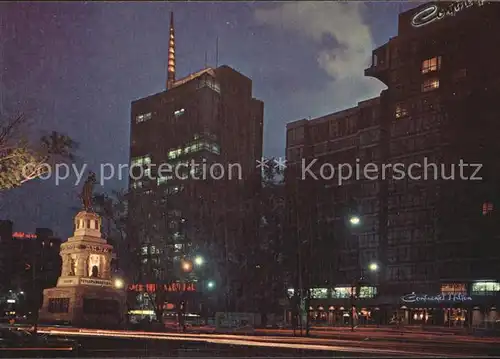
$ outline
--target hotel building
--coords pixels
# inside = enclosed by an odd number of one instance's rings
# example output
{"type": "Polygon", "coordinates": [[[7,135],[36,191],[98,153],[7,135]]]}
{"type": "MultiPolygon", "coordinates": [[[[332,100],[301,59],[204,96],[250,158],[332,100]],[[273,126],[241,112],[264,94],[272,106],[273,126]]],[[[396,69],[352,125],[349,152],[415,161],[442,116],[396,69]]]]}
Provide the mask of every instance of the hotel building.
{"type": "MultiPolygon", "coordinates": [[[[361,103],[357,107],[314,120],[293,122],[287,126],[287,155],[293,166],[301,157],[334,163],[354,163],[358,158],[361,165],[371,162],[404,166],[406,174],[402,179],[395,171],[371,180],[347,181],[338,187],[335,181],[297,181],[291,169],[286,178],[288,187],[306,186],[313,196],[304,196],[296,220],[290,219],[290,232],[306,231],[309,251],[306,255],[311,287],[322,288],[321,300],[315,298],[312,310],[324,318],[334,318],[331,308],[348,307],[337,300],[340,284],[349,292],[350,281],[363,277],[360,287],[365,289],[358,297],[361,302],[375,291],[374,298],[364,301],[372,317],[379,310],[378,320],[387,320],[396,312],[408,323],[455,323],[469,325],[494,321],[500,292],[500,227],[498,207],[500,203],[498,183],[500,176],[497,156],[500,152],[500,143],[497,139],[499,111],[497,103],[500,93],[500,53],[496,46],[500,41],[500,4],[467,1],[426,3],[399,15],[398,35],[373,51],[372,64],[364,74],[381,80],[387,87],[378,98],[361,103]],[[353,213],[361,219],[359,225],[354,227],[347,221],[353,213]],[[377,263],[377,272],[366,271],[372,260],[377,263]],[[476,167],[470,164],[481,164],[481,171],[475,174],[476,167]],[[366,116],[371,117],[372,124],[367,126],[366,116]],[[468,165],[460,172],[459,163],[468,165]]],[[[289,190],[290,204],[301,198],[289,190]]]]}

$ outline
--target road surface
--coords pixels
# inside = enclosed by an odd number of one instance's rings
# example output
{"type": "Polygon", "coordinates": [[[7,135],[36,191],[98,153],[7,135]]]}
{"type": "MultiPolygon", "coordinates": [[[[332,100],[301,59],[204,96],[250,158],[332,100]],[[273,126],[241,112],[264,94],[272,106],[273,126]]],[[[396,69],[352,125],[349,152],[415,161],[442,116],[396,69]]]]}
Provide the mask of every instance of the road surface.
{"type": "Polygon", "coordinates": [[[496,342],[472,341],[453,340],[449,338],[440,341],[431,341],[423,337],[418,337],[412,341],[405,338],[399,340],[378,338],[374,340],[366,338],[362,340],[327,338],[310,338],[270,335],[246,335],[186,333],[142,332],[138,331],[45,327],[40,329],[40,333],[77,338],[83,344],[84,352],[80,355],[105,356],[107,352],[112,356],[148,356],[152,355],[173,356],[239,356],[293,356],[296,352],[303,356],[372,356],[451,357],[500,355],[500,345],[496,342]]]}

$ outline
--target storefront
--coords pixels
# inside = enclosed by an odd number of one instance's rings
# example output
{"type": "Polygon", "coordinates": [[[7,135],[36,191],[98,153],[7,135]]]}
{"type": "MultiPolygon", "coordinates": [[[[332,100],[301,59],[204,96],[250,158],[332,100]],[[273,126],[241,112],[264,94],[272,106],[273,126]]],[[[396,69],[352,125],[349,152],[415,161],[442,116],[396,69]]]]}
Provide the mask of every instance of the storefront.
{"type": "MultiPolygon", "coordinates": [[[[311,298],[309,297],[307,310],[309,318],[310,325],[327,326],[339,326],[350,325],[351,321],[351,309],[353,305],[355,306],[354,315],[354,321],[356,325],[374,324],[377,317],[376,312],[378,309],[375,302],[375,298],[377,291],[377,287],[361,287],[355,298],[351,298],[352,287],[337,287],[329,289],[325,288],[313,288],[310,290],[311,298]]],[[[292,310],[287,310],[286,319],[288,323],[292,323],[292,310]]],[[[293,296],[293,289],[289,289],[289,297],[293,296]]]]}
{"type": "Polygon", "coordinates": [[[399,307],[395,314],[400,320],[402,324],[417,325],[435,325],[453,327],[465,327],[487,325],[493,325],[499,318],[497,311],[497,306],[498,296],[494,295],[454,294],[439,294],[435,295],[410,293],[401,297],[399,307]]]}

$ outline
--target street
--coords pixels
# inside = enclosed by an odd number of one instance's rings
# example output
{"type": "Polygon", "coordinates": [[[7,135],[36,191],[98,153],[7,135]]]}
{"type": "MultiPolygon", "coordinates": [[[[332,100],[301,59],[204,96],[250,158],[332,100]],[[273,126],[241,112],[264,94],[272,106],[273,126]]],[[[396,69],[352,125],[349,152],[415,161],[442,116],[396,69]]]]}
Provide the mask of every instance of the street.
{"type": "Polygon", "coordinates": [[[40,329],[40,333],[77,338],[82,345],[80,356],[213,356],[311,356],[315,357],[328,356],[398,356],[429,357],[434,356],[447,357],[500,355],[500,347],[496,338],[476,338],[442,334],[438,340],[436,335],[424,335],[419,333],[400,335],[385,335],[380,332],[371,339],[366,331],[334,333],[340,337],[345,334],[348,338],[341,339],[330,337],[294,337],[286,334],[248,335],[148,332],[117,330],[103,330],[68,328],[46,327],[40,329]]]}

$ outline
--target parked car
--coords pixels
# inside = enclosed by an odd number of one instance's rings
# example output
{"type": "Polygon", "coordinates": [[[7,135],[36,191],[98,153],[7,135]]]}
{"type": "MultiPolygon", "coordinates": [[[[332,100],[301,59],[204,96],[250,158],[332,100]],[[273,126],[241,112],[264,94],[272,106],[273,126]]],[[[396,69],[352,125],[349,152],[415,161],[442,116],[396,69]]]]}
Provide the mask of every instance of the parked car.
{"type": "Polygon", "coordinates": [[[36,336],[31,332],[26,330],[7,328],[0,328],[0,348],[3,348],[4,353],[9,348],[18,350],[21,348],[40,348],[40,351],[60,350],[66,348],[68,352],[78,353],[80,346],[78,342],[74,340],[62,337],[57,337],[37,334],[36,336]]]}

